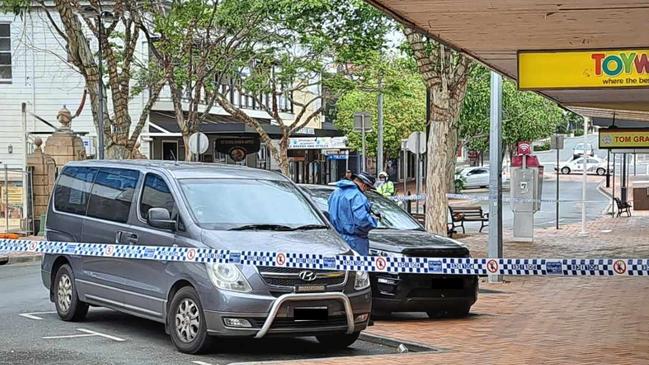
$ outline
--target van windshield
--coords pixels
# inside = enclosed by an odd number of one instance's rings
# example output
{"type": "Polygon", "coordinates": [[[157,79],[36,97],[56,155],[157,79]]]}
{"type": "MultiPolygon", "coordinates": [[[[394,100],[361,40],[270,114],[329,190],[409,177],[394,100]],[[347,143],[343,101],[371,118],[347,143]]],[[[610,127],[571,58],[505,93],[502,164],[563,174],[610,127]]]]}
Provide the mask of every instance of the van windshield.
{"type": "Polygon", "coordinates": [[[181,179],[179,182],[189,208],[198,224],[203,228],[223,230],[233,229],[248,230],[283,230],[328,228],[305,198],[291,183],[283,181],[231,179],[211,179],[181,179]]]}

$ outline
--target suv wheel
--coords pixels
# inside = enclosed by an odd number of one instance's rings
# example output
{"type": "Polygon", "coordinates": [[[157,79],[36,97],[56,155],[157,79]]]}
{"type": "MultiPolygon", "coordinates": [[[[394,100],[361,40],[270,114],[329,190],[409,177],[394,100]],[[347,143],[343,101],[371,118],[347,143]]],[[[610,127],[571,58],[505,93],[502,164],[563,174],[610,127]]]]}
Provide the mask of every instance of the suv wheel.
{"type": "Polygon", "coordinates": [[[170,335],[173,343],[179,351],[186,353],[194,354],[204,352],[210,346],[210,339],[207,333],[206,323],[202,307],[197,292],[191,287],[182,287],[173,297],[168,314],[168,324],[170,327],[170,335]]]}
{"type": "Polygon", "coordinates": [[[605,175],[606,171],[604,168],[599,168],[596,170],[596,174],[600,176],[601,176],[605,175]]]}
{"type": "Polygon", "coordinates": [[[564,174],[570,174],[571,170],[569,167],[564,167],[561,169],[561,173],[564,174]]]}
{"type": "Polygon", "coordinates": [[[80,321],[84,319],[87,313],[89,308],[88,304],[79,300],[74,279],[73,271],[69,265],[65,264],[58,269],[55,277],[53,290],[54,296],[54,300],[58,316],[65,321],[80,321]]]}
{"type": "Polygon", "coordinates": [[[344,349],[350,346],[359,338],[360,332],[353,332],[355,333],[347,334],[325,335],[320,335],[316,337],[319,343],[327,347],[327,349],[344,349]]]}

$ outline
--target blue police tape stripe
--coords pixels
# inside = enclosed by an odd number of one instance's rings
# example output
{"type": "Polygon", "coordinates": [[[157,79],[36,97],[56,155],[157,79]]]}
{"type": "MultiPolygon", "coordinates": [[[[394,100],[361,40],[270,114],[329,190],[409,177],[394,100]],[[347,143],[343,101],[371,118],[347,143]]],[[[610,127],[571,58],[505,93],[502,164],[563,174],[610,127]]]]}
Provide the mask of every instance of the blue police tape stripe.
{"type": "Polygon", "coordinates": [[[619,275],[638,276],[649,276],[649,259],[555,259],[535,258],[531,259],[513,258],[490,259],[486,258],[457,258],[361,256],[348,256],[344,255],[330,256],[307,253],[288,253],[265,251],[239,251],[181,247],[100,244],[0,239],[0,252],[35,252],[49,254],[57,254],[184,262],[213,263],[231,263],[247,265],[329,270],[350,270],[376,272],[455,275],[485,275],[490,274],[505,275],[590,276],[615,276],[619,275]]]}

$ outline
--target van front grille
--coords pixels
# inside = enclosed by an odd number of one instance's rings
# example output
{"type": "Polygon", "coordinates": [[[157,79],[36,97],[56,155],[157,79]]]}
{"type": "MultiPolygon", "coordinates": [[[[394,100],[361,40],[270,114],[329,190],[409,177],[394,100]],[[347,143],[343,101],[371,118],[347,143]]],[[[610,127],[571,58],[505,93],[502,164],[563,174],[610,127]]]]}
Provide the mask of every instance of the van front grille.
{"type": "Polygon", "coordinates": [[[268,285],[280,287],[294,287],[298,285],[324,285],[328,287],[341,285],[345,283],[346,279],[346,271],[333,271],[291,268],[273,267],[258,267],[259,273],[268,285]],[[302,274],[303,279],[300,274],[306,272],[306,274],[302,274]]]}

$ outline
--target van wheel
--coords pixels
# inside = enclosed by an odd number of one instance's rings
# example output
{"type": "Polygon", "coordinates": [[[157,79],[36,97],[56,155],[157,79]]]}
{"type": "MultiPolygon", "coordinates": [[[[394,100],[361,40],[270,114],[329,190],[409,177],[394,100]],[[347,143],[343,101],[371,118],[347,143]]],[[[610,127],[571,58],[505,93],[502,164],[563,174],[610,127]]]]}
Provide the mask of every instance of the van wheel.
{"type": "Polygon", "coordinates": [[[88,304],[79,300],[74,279],[73,271],[68,264],[63,264],[58,270],[55,276],[54,286],[53,289],[56,309],[59,317],[65,321],[80,321],[84,319],[87,313],[89,308],[88,304]]]}
{"type": "Polygon", "coordinates": [[[167,319],[170,330],[171,340],[178,350],[184,353],[195,354],[205,352],[211,343],[210,339],[207,333],[206,323],[202,307],[197,292],[191,287],[182,287],[173,297],[167,319]]]}
{"type": "Polygon", "coordinates": [[[319,343],[323,345],[328,349],[333,349],[337,350],[344,349],[350,346],[359,338],[360,332],[355,332],[351,334],[322,335],[316,337],[319,343]]]}
{"type": "Polygon", "coordinates": [[[561,169],[561,173],[564,174],[570,174],[571,170],[569,167],[564,167],[561,169]]]}
{"type": "Polygon", "coordinates": [[[604,168],[599,168],[596,170],[596,174],[600,176],[606,175],[605,174],[606,172],[604,168]]]}

